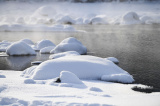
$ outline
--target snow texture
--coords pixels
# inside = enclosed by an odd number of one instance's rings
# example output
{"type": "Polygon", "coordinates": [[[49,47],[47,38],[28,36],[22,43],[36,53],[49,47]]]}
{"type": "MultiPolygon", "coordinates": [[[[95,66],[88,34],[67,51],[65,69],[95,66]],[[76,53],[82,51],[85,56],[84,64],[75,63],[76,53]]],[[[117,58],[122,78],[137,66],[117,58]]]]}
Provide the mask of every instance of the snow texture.
{"type": "Polygon", "coordinates": [[[101,80],[115,82],[119,82],[128,83],[132,83],[133,81],[133,80],[132,76],[128,75],[129,74],[125,74],[121,73],[123,74],[119,74],[107,75],[103,75],[101,78],[101,80]]]}
{"type": "Polygon", "coordinates": [[[87,52],[87,48],[83,45],[82,44],[82,43],[75,38],[74,37],[71,37],[64,39],[61,43],[56,46],[54,50],[51,51],[51,53],[59,53],[69,51],[75,51],[79,53],[80,54],[86,54],[87,52]]]}
{"type": "Polygon", "coordinates": [[[11,45],[11,43],[7,41],[3,41],[1,42],[0,43],[0,52],[6,52],[7,47],[10,45],[11,45]]]}
{"type": "Polygon", "coordinates": [[[60,79],[62,83],[68,83],[79,84],[83,84],[83,82],[74,74],[68,71],[62,71],[60,74],[60,79]]]}
{"type": "Polygon", "coordinates": [[[68,52],[59,53],[50,55],[49,58],[50,59],[54,59],[66,56],[75,56],[80,55],[78,52],[74,51],[66,51],[68,52]]]}
{"type": "Polygon", "coordinates": [[[48,53],[49,54],[51,50],[52,50],[56,47],[54,46],[47,46],[49,47],[45,47],[40,50],[41,55],[42,54],[44,54],[48,53]]]}
{"type": "Polygon", "coordinates": [[[107,57],[106,59],[111,61],[116,64],[119,64],[119,60],[117,58],[113,57],[107,57]]]}
{"type": "Polygon", "coordinates": [[[34,71],[34,69],[38,66],[32,66],[24,70],[22,74],[20,75],[23,77],[28,78],[33,75],[34,71]]]}
{"type": "MultiPolygon", "coordinates": [[[[60,76],[61,71],[66,70],[71,72],[75,74],[78,78],[83,79],[88,79],[103,80],[108,81],[108,79],[105,79],[104,75],[113,76],[118,74],[122,74],[122,76],[118,76],[118,80],[123,83],[123,82],[128,83],[132,83],[134,80],[131,75],[116,65],[112,62],[108,60],[105,60],[105,59],[93,56],[65,56],[67,57],[62,57],[57,59],[49,60],[42,63],[40,65],[33,69],[33,67],[27,69],[25,71],[33,73],[31,74],[26,73],[30,78],[37,80],[41,80],[52,79],[60,76]]],[[[117,81],[117,77],[115,80],[117,81]]],[[[112,76],[111,79],[112,81],[112,76]]],[[[24,75],[25,76],[25,72],[24,75]]]]}
{"type": "Polygon", "coordinates": [[[20,41],[13,43],[7,48],[6,53],[9,55],[36,55],[36,53],[30,46],[25,43],[21,41],[20,41]]]}
{"type": "Polygon", "coordinates": [[[54,46],[55,48],[55,44],[49,40],[42,40],[38,42],[37,45],[37,50],[40,50],[46,47],[54,46]]]}
{"type": "Polygon", "coordinates": [[[88,89],[91,91],[98,92],[103,92],[100,88],[94,87],[92,87],[88,89]]]}
{"type": "Polygon", "coordinates": [[[35,84],[36,82],[32,79],[25,79],[24,82],[26,84],[35,84]]]}

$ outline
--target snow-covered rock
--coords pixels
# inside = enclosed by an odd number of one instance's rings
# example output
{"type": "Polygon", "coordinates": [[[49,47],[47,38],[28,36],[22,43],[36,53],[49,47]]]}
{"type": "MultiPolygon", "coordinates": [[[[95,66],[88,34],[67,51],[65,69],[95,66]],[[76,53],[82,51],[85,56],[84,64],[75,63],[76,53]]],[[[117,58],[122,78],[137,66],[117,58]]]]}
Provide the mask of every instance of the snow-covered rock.
{"type": "Polygon", "coordinates": [[[34,43],[29,39],[23,39],[19,41],[22,41],[29,45],[34,45],[34,43]]]}
{"type": "Polygon", "coordinates": [[[50,51],[54,49],[56,47],[54,46],[47,46],[49,47],[45,47],[40,50],[40,52],[41,54],[50,53],[50,51]]]}
{"type": "Polygon", "coordinates": [[[56,20],[57,23],[64,24],[75,24],[77,22],[69,16],[67,15],[68,16],[64,16],[56,20]]]}
{"type": "Polygon", "coordinates": [[[105,16],[95,16],[97,17],[93,17],[90,21],[91,24],[107,24],[108,23],[107,20],[105,16]]]}
{"type": "Polygon", "coordinates": [[[149,21],[150,23],[153,19],[151,17],[147,16],[144,16],[140,17],[141,22],[145,24],[150,24],[149,21]]]}
{"type": "Polygon", "coordinates": [[[0,43],[0,52],[6,52],[7,47],[10,45],[11,45],[11,43],[7,41],[3,41],[1,42],[0,43]]]}
{"type": "Polygon", "coordinates": [[[6,53],[9,55],[36,55],[36,53],[30,46],[25,43],[21,41],[17,41],[19,42],[16,42],[12,44],[7,48],[6,53]]]}
{"type": "Polygon", "coordinates": [[[71,72],[67,71],[63,71],[60,73],[60,77],[61,83],[70,83],[79,84],[83,84],[83,83],[76,75],[71,72]]]}
{"type": "Polygon", "coordinates": [[[128,83],[132,83],[133,81],[133,80],[132,76],[128,75],[129,74],[125,74],[121,73],[123,74],[119,74],[107,75],[103,75],[101,78],[101,80],[115,82],[119,82],[128,83]]]}
{"type": "Polygon", "coordinates": [[[45,47],[55,46],[55,44],[49,40],[42,40],[38,42],[37,45],[37,50],[40,50],[45,47]]]}
{"type": "Polygon", "coordinates": [[[74,51],[66,51],[68,52],[59,53],[50,55],[49,58],[50,59],[54,59],[66,56],[75,56],[80,55],[78,52],[74,51]]]}
{"type": "Polygon", "coordinates": [[[140,24],[141,22],[137,13],[135,12],[128,12],[123,15],[121,24],[125,25],[136,24],[140,24]]]}
{"type": "Polygon", "coordinates": [[[64,40],[59,44],[55,47],[55,49],[50,52],[53,53],[59,53],[69,51],[75,51],[79,53],[80,54],[86,54],[87,52],[87,48],[83,45],[82,44],[82,43],[75,38],[74,37],[70,37],[68,38],[67,38],[64,40]]]}
{"type": "Polygon", "coordinates": [[[117,58],[113,57],[106,57],[108,58],[104,58],[111,61],[116,64],[119,64],[119,60],[117,58]]]}
{"type": "Polygon", "coordinates": [[[23,77],[28,78],[33,75],[34,71],[37,67],[38,66],[32,66],[30,67],[26,69],[25,69],[21,75],[23,77]]]}
{"type": "MultiPolygon", "coordinates": [[[[60,76],[61,71],[66,70],[71,72],[75,74],[78,78],[82,79],[86,79],[105,80],[102,76],[106,75],[111,76],[119,74],[123,74],[123,76],[118,76],[118,79],[122,78],[121,82],[125,82],[130,81],[127,83],[130,83],[134,81],[134,80],[131,75],[116,65],[112,62],[108,60],[105,60],[105,59],[93,56],[65,56],[67,57],[62,57],[57,59],[49,60],[42,63],[34,69],[31,66],[31,71],[30,71],[29,67],[27,72],[32,72],[32,74],[27,74],[31,76],[29,77],[36,80],[41,80],[52,79],[60,76]],[[126,74],[126,78],[125,76],[126,74]]],[[[109,80],[107,79],[106,79],[107,82],[109,80]]]]}
{"type": "Polygon", "coordinates": [[[18,17],[16,20],[17,24],[18,23],[24,24],[25,22],[24,18],[22,17],[18,17]]]}

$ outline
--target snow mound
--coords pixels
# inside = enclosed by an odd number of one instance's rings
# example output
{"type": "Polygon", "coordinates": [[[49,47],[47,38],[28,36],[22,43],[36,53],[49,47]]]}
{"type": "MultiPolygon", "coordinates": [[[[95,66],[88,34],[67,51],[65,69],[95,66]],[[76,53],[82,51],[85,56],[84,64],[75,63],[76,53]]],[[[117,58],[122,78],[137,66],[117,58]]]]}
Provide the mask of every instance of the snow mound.
{"type": "Polygon", "coordinates": [[[24,82],[26,84],[35,84],[36,82],[32,79],[25,79],[24,82]]]}
{"type": "MultiPolygon", "coordinates": [[[[122,82],[126,80],[131,82],[135,81],[134,80],[131,75],[116,65],[112,62],[108,60],[105,60],[105,59],[93,56],[89,56],[85,55],[87,56],[69,56],[63,57],[56,59],[46,61],[42,63],[34,69],[33,68],[33,67],[26,69],[30,72],[29,70],[32,70],[32,74],[26,74],[31,76],[29,77],[35,80],[41,80],[52,79],[60,76],[60,74],[62,70],[66,70],[71,72],[75,74],[78,78],[83,79],[90,79],[101,80],[101,78],[104,75],[113,76],[111,75],[119,74],[123,74],[123,76],[118,76],[119,78],[117,79],[120,79],[121,78],[125,80],[119,80],[122,82]]],[[[102,79],[105,80],[103,77],[102,79]]],[[[107,81],[109,80],[107,79],[106,79],[107,81]]]]}
{"type": "Polygon", "coordinates": [[[17,42],[16,42],[12,44],[7,48],[6,53],[9,55],[36,55],[36,53],[30,46],[23,42],[19,41],[17,42]]]}
{"type": "Polygon", "coordinates": [[[17,24],[18,23],[24,24],[25,22],[24,18],[22,17],[18,17],[16,20],[17,24]]]}
{"type": "Polygon", "coordinates": [[[50,53],[50,51],[54,49],[56,47],[54,46],[47,46],[49,47],[45,47],[40,50],[40,52],[41,54],[50,53]]]}
{"type": "MultiPolygon", "coordinates": [[[[66,51],[68,52],[59,53],[50,55],[49,58],[50,59],[54,59],[66,56],[73,56],[80,55],[78,52],[74,51],[66,51]]],[[[51,51],[51,53],[52,53],[52,52],[51,51]]]]}
{"type": "Polygon", "coordinates": [[[92,24],[108,24],[105,16],[97,16],[93,18],[90,20],[91,25],[92,24]]]}
{"type": "Polygon", "coordinates": [[[119,82],[128,83],[132,83],[133,81],[133,80],[132,76],[125,74],[121,73],[123,74],[117,74],[107,75],[103,75],[101,78],[101,80],[115,82],[119,82]]]}
{"type": "Polygon", "coordinates": [[[7,89],[7,86],[6,85],[1,85],[0,88],[0,94],[3,90],[7,89]]]}
{"type": "Polygon", "coordinates": [[[154,20],[150,17],[148,16],[143,16],[141,17],[140,18],[141,22],[145,24],[152,24],[150,22],[154,20]]]}
{"type": "Polygon", "coordinates": [[[53,53],[59,53],[69,51],[75,51],[79,53],[80,54],[86,54],[87,52],[87,48],[83,45],[82,44],[82,43],[75,38],[74,37],[70,37],[68,38],[67,38],[61,42],[61,43],[57,45],[53,51],[50,52],[53,53]]]}
{"type": "Polygon", "coordinates": [[[38,42],[37,45],[37,50],[41,50],[43,48],[52,46],[56,46],[54,43],[49,40],[42,40],[38,42]]]}
{"type": "Polygon", "coordinates": [[[0,78],[6,78],[6,76],[4,75],[0,75],[0,78]]]}
{"type": "Polygon", "coordinates": [[[74,74],[68,71],[62,71],[60,74],[60,78],[62,83],[70,83],[79,84],[83,84],[83,82],[74,74]]]}
{"type": "Polygon", "coordinates": [[[119,60],[117,58],[113,57],[107,57],[106,59],[111,61],[116,64],[119,64],[119,60]]]}
{"type": "Polygon", "coordinates": [[[68,25],[55,25],[51,26],[43,25],[39,25],[37,24],[33,25],[25,24],[27,25],[15,24],[7,25],[9,24],[3,24],[1,25],[0,26],[0,31],[76,31],[72,26],[68,25]]]}
{"type": "Polygon", "coordinates": [[[128,12],[123,15],[121,24],[127,25],[134,24],[140,24],[141,22],[137,13],[135,12],[128,12]]]}
{"type": "Polygon", "coordinates": [[[34,43],[29,39],[23,39],[19,41],[22,41],[29,45],[34,45],[34,43]]]}
{"type": "Polygon", "coordinates": [[[103,92],[100,88],[94,87],[92,87],[88,89],[91,91],[99,92],[103,92]]]}
{"type": "Polygon", "coordinates": [[[54,10],[53,6],[43,6],[39,8],[34,12],[35,13],[31,16],[34,17],[42,17],[40,16],[45,17],[51,17],[55,15],[56,13],[57,15],[55,8],[54,10]]]}
{"type": "Polygon", "coordinates": [[[69,16],[67,15],[68,16],[63,16],[55,21],[58,23],[61,24],[75,24],[77,22],[69,16]]]}

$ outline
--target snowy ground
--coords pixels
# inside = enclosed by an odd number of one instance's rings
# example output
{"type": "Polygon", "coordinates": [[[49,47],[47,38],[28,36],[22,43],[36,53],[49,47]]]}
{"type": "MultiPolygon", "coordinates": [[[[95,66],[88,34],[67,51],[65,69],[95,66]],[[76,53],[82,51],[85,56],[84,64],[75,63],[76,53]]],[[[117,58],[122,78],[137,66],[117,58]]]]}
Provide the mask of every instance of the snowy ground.
{"type": "Polygon", "coordinates": [[[100,105],[106,106],[110,105],[127,106],[159,106],[160,104],[159,100],[160,96],[160,93],[153,93],[149,94],[137,92],[130,89],[134,86],[142,86],[143,88],[143,85],[130,84],[124,84],[107,82],[95,80],[83,80],[84,85],[86,86],[77,86],[76,84],[72,86],[67,86],[63,83],[54,85],[49,85],[49,84],[39,80],[39,84],[24,84],[25,78],[19,76],[23,73],[22,72],[14,71],[0,71],[0,74],[5,76],[7,78],[0,78],[0,105],[22,105],[27,106],[29,105],[34,106],[41,105],[50,106],[59,105],[63,106],[66,105],[73,106],[71,105],[98,106],[102,106],[100,105]]]}

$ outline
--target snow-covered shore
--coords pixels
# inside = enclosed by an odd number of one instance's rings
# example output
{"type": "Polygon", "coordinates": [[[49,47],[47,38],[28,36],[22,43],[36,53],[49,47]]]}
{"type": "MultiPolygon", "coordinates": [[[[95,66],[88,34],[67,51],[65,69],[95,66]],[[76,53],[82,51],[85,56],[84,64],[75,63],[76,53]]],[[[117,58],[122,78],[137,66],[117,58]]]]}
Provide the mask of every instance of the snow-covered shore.
{"type": "Polygon", "coordinates": [[[71,106],[75,105],[86,106],[106,106],[111,105],[126,106],[159,106],[160,104],[159,100],[160,96],[160,93],[153,93],[149,94],[138,92],[131,90],[132,87],[137,86],[146,88],[145,87],[144,85],[136,84],[124,84],[107,82],[95,80],[82,80],[82,81],[85,85],[86,86],[81,86],[76,84],[72,84],[72,86],[68,86],[64,83],[60,83],[54,84],[53,85],[41,80],[37,81],[40,84],[27,84],[24,82],[26,78],[20,76],[22,72],[16,71],[6,71],[0,70],[0,74],[5,76],[7,78],[0,78],[0,105],[20,105],[29,106],[27,105],[34,106],[40,105],[53,106],[61,105],[64,106],[68,105],[71,106]]]}

